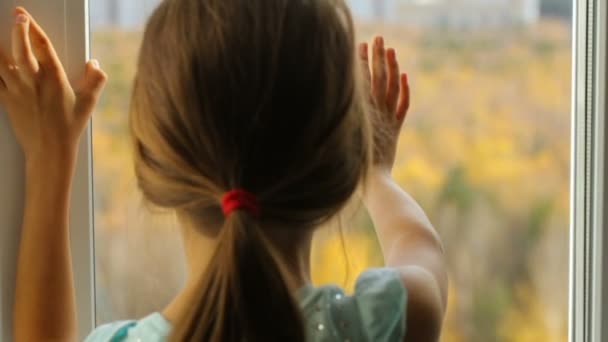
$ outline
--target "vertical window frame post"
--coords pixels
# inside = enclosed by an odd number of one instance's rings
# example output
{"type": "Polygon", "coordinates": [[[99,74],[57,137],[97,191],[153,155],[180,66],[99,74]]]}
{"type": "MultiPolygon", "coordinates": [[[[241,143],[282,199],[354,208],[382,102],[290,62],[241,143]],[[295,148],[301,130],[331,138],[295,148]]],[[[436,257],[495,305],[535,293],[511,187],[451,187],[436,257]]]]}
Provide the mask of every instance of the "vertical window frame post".
{"type": "MultiPolygon", "coordinates": [[[[80,146],[76,171],[73,183],[70,218],[71,244],[78,313],[79,329],[79,339],[83,340],[95,327],[95,271],[94,262],[95,258],[94,245],[93,175],[92,156],[92,128],[90,123],[82,137],[80,146]]],[[[65,26],[66,54],[64,62],[68,75],[73,82],[82,75],[86,61],[90,58],[89,27],[89,0],[65,0],[65,26]]]]}
{"type": "Polygon", "coordinates": [[[570,291],[570,341],[601,341],[608,340],[608,318],[604,312],[608,301],[608,273],[605,269],[608,264],[608,234],[606,227],[605,213],[608,208],[607,192],[608,184],[605,180],[607,143],[605,136],[608,121],[605,117],[606,111],[606,51],[608,27],[606,21],[608,17],[607,6],[605,0],[579,0],[574,2],[573,78],[574,82],[573,93],[572,152],[571,236],[570,291]]]}

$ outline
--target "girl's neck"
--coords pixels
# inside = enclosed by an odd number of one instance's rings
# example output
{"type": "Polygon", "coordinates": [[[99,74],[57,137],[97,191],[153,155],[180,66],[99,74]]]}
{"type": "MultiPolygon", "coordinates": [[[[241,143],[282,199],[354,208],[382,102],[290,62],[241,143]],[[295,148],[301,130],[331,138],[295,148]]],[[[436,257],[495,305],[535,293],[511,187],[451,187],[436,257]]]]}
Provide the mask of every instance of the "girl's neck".
{"type": "MultiPolygon", "coordinates": [[[[179,321],[188,311],[191,307],[192,303],[197,302],[198,295],[197,290],[198,279],[203,275],[217,245],[215,238],[202,234],[198,230],[182,225],[182,235],[188,270],[185,286],[164,309],[162,313],[167,320],[172,323],[179,321]]],[[[280,261],[285,270],[286,281],[293,289],[298,289],[310,283],[310,256],[313,231],[302,233],[294,240],[293,232],[285,234],[279,233],[272,236],[277,246],[282,246],[280,252],[282,256],[280,261]]]]}

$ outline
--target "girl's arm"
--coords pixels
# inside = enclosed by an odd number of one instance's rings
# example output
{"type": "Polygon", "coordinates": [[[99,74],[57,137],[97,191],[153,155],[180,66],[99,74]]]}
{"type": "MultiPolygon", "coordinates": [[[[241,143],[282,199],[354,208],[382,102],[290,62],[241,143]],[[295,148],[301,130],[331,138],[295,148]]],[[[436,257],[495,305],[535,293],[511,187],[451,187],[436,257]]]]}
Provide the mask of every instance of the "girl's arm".
{"type": "Polygon", "coordinates": [[[15,22],[12,34],[12,56],[0,50],[0,104],[7,112],[16,137],[25,155],[25,202],[22,231],[18,260],[16,287],[14,307],[14,341],[72,341],[77,339],[77,322],[68,228],[69,206],[72,176],[74,172],[79,139],[86,126],[107,77],[94,62],[88,62],[85,73],[76,90],[72,88],[51,43],[43,31],[23,8],[15,10],[15,22]]]}
{"type": "Polygon", "coordinates": [[[25,205],[18,262],[14,312],[14,341],[76,341],[76,311],[69,239],[68,221],[71,180],[75,163],[74,151],[59,151],[50,153],[44,158],[28,160],[26,167],[25,188],[25,205]]]}
{"type": "Polygon", "coordinates": [[[439,236],[424,212],[414,199],[401,189],[391,176],[398,138],[409,107],[409,87],[406,75],[400,75],[394,49],[385,49],[383,39],[378,36],[373,43],[371,69],[370,73],[367,44],[362,44],[360,53],[371,88],[371,97],[376,110],[373,118],[375,135],[374,164],[368,178],[364,195],[364,201],[374,223],[387,266],[397,269],[408,292],[406,341],[437,341],[440,336],[447,298],[447,274],[442,245],[439,236]]]}
{"type": "Polygon", "coordinates": [[[438,341],[440,336],[442,323],[446,305],[447,295],[447,275],[441,242],[436,232],[423,211],[413,198],[400,188],[387,171],[377,169],[372,171],[364,201],[375,225],[377,234],[381,245],[387,266],[396,268],[400,273],[404,284],[408,292],[406,341],[438,341]]]}

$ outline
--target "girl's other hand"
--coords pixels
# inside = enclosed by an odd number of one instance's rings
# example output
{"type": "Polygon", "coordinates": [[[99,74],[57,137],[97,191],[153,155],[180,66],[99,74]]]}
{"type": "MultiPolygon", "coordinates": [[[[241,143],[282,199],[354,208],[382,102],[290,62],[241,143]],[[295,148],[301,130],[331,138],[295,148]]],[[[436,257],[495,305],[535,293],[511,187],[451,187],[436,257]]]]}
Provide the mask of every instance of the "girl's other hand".
{"type": "Polygon", "coordinates": [[[87,62],[84,75],[74,89],[70,84],[63,67],[48,37],[29,13],[22,8],[17,8],[15,12],[15,22],[12,32],[12,56],[0,49],[0,104],[6,111],[17,139],[24,152],[27,162],[34,160],[52,161],[61,158],[75,158],[79,139],[87,124],[107,77],[95,60],[87,62]]]}
{"type": "Polygon", "coordinates": [[[406,73],[401,74],[394,49],[384,47],[384,38],[379,36],[374,39],[371,50],[371,66],[370,64],[368,43],[360,43],[360,57],[366,78],[370,87],[370,98],[373,109],[372,114],[372,120],[374,128],[374,166],[390,173],[394,164],[397,145],[402,125],[405,120],[410,103],[410,91],[406,73]]]}

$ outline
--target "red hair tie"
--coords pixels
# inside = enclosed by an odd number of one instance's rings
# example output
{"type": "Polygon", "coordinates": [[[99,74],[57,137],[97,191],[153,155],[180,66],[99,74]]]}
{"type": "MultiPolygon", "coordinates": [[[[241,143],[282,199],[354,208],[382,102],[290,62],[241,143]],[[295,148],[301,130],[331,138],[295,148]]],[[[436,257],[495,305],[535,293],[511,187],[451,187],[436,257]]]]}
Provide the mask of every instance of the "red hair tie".
{"type": "Polygon", "coordinates": [[[251,215],[255,217],[259,217],[259,208],[256,197],[251,193],[241,189],[235,189],[228,192],[223,195],[221,203],[223,212],[225,217],[228,217],[233,211],[238,210],[242,210],[246,211],[251,215]]]}

